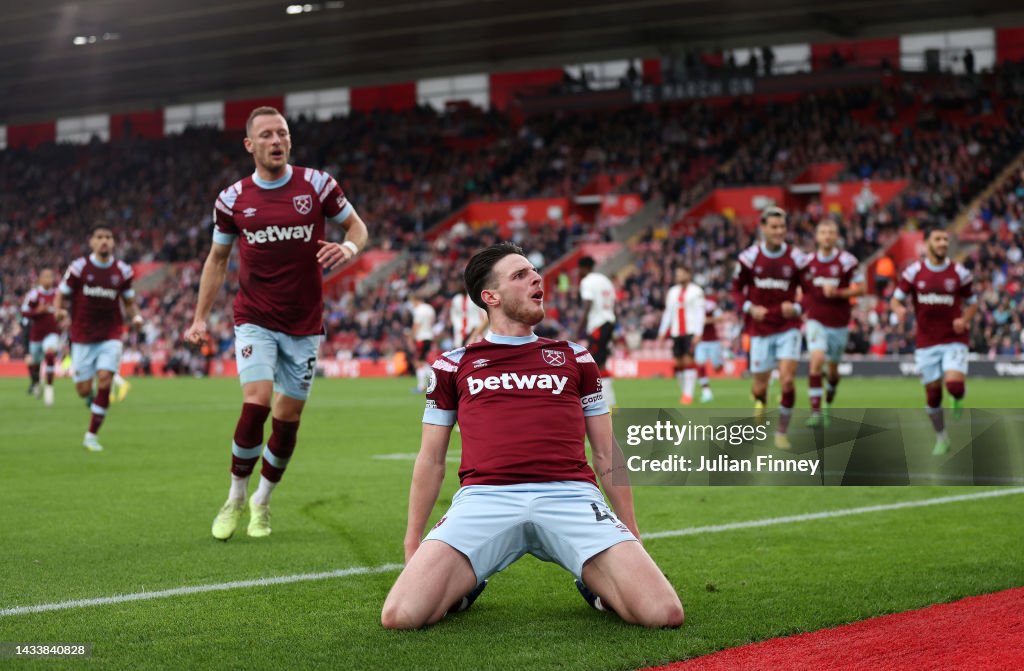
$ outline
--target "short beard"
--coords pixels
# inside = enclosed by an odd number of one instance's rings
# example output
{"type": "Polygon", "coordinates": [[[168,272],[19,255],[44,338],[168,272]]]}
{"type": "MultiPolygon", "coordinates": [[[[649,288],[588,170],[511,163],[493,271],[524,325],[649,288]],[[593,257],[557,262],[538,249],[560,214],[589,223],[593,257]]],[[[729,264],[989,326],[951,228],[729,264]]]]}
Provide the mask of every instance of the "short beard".
{"type": "Polygon", "coordinates": [[[510,304],[502,309],[506,317],[513,321],[526,324],[530,326],[534,326],[542,321],[544,317],[544,311],[542,306],[535,306],[525,301],[514,304],[510,304]]]}

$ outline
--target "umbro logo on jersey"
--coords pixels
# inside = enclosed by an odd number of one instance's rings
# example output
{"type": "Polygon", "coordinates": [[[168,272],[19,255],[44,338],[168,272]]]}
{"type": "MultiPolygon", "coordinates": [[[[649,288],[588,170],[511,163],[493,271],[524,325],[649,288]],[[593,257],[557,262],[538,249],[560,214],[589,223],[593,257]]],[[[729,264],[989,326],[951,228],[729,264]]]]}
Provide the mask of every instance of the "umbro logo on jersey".
{"type": "Polygon", "coordinates": [[[244,210],[243,213],[246,218],[250,218],[255,216],[257,212],[257,208],[249,207],[244,210]]]}
{"type": "Polygon", "coordinates": [[[486,366],[491,362],[487,359],[478,359],[473,362],[474,368],[480,368],[486,366]]]}
{"type": "Polygon", "coordinates": [[[285,240],[300,240],[308,243],[312,237],[314,227],[313,223],[308,225],[288,227],[271,226],[259,231],[243,231],[246,237],[247,242],[251,244],[260,244],[268,242],[275,242],[285,240]]]}
{"type": "Polygon", "coordinates": [[[293,197],[293,204],[297,212],[302,215],[308,214],[312,209],[312,197],[308,194],[293,197]]]}
{"type": "Polygon", "coordinates": [[[493,375],[479,380],[470,375],[467,379],[468,388],[471,395],[476,395],[485,389],[490,390],[507,389],[530,390],[535,389],[551,391],[552,395],[560,395],[565,388],[569,377],[544,374],[520,375],[516,373],[504,373],[499,376],[493,375]]]}

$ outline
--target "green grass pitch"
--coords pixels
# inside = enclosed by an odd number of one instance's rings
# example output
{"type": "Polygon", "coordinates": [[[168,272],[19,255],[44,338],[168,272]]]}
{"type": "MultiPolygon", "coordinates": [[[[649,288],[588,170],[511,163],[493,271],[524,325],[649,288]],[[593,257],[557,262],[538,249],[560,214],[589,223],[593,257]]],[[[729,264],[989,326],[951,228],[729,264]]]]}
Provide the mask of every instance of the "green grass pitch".
{"type": "MultiPolygon", "coordinates": [[[[588,609],[561,568],[527,557],[498,575],[473,609],[422,632],[388,632],[379,627],[379,610],[396,571],[38,613],[0,616],[0,642],[92,642],[91,659],[45,661],[47,668],[269,669],[274,668],[370,669],[629,669],[686,658],[765,638],[810,630],[1024,584],[1023,494],[1002,497],[765,527],[651,540],[646,545],[682,596],[688,621],[677,631],[645,631],[588,609]]],[[[0,609],[62,601],[401,562],[411,460],[375,459],[374,455],[416,452],[423,401],[404,380],[318,380],[300,430],[298,449],[273,501],[274,534],[257,542],[241,533],[225,544],[211,539],[209,526],[227,491],[230,441],[241,400],[236,380],[136,380],[127,401],[113,406],[100,436],[105,452],[89,454],[79,445],[89,416],[65,379],[58,382],[56,407],[48,408],[24,394],[24,380],[0,380],[5,403],[0,413],[0,609]]],[[[659,488],[636,488],[640,531],[653,532],[974,492],[981,488],[659,488]]],[[[923,406],[923,392],[915,380],[846,379],[840,389],[839,404],[848,407],[923,406]]],[[[616,381],[620,406],[673,406],[679,390],[672,380],[616,381]]],[[[973,408],[1016,405],[1018,382],[970,379],[968,400],[973,408]]],[[[719,407],[749,408],[746,381],[724,381],[714,384],[719,407]]],[[[434,518],[443,512],[458,484],[452,463],[434,518]]],[[[0,659],[0,668],[23,668],[21,660],[0,659]]],[[[801,380],[797,404],[806,406],[806,388],[801,380]]]]}

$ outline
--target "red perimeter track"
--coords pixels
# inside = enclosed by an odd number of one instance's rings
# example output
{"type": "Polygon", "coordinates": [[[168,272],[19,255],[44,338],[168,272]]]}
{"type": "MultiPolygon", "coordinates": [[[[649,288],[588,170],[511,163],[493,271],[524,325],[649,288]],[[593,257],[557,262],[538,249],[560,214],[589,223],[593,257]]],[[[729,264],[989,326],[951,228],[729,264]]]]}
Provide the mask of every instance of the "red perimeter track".
{"type": "Polygon", "coordinates": [[[1021,671],[1024,667],[1024,587],[993,594],[966,598],[956,602],[871,619],[834,628],[756,643],[661,667],[647,671],[721,671],[770,669],[774,671],[815,670],[864,671],[868,670],[947,671],[960,670],[969,671],[992,670],[1021,671]]]}

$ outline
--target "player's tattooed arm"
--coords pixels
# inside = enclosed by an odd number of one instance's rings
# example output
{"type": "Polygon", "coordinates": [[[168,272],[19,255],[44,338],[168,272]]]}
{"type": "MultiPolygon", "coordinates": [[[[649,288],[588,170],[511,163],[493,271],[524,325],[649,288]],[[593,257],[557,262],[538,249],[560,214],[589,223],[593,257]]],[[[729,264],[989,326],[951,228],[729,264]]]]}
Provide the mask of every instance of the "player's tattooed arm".
{"type": "Polygon", "coordinates": [[[615,439],[610,414],[585,417],[586,431],[591,444],[593,466],[599,477],[601,485],[617,517],[639,540],[640,536],[635,516],[632,492],[623,454],[615,439]]]}

